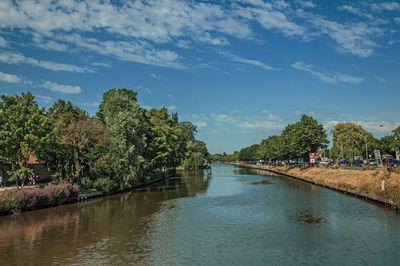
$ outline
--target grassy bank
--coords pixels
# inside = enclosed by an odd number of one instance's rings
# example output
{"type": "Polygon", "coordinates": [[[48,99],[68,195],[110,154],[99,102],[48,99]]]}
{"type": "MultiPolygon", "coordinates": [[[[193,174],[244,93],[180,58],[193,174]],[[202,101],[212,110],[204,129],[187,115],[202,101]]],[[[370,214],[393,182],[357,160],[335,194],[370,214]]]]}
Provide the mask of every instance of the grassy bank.
{"type": "Polygon", "coordinates": [[[398,170],[392,173],[382,170],[370,169],[366,168],[361,170],[349,169],[344,169],[337,167],[327,168],[319,167],[299,168],[301,167],[280,166],[280,167],[265,165],[256,165],[237,163],[230,163],[234,165],[259,169],[271,170],[277,172],[293,176],[315,184],[324,186],[341,191],[351,193],[366,198],[381,202],[396,209],[400,209],[400,171],[398,170]],[[382,179],[385,179],[385,191],[381,190],[382,179]]]}

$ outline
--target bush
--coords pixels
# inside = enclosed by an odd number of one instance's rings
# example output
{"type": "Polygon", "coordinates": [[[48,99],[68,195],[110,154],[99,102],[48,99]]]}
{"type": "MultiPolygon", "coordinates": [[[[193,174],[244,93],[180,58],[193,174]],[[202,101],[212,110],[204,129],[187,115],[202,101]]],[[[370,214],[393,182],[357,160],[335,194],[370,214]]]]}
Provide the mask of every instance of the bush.
{"type": "Polygon", "coordinates": [[[44,207],[49,206],[54,206],[68,202],[72,201],[78,196],[79,190],[79,186],[74,185],[70,184],[64,184],[54,185],[50,184],[41,189],[30,189],[28,188],[14,189],[0,193],[0,214],[9,214],[13,212],[17,212],[35,209],[44,207]]]}
{"type": "Polygon", "coordinates": [[[99,178],[93,183],[93,187],[97,190],[107,194],[108,193],[109,193],[117,191],[119,186],[118,185],[114,180],[111,180],[107,178],[99,178]]]}
{"type": "Polygon", "coordinates": [[[86,177],[85,177],[83,178],[82,178],[80,182],[82,187],[89,189],[93,187],[93,182],[90,178],[86,177]]]}

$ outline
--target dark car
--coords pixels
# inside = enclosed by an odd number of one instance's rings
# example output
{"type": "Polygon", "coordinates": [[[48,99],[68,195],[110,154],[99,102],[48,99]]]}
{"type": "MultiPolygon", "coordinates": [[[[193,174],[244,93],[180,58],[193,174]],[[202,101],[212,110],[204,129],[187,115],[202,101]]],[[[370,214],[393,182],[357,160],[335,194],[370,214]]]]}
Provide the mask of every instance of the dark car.
{"type": "Polygon", "coordinates": [[[338,163],[340,165],[338,166],[345,167],[350,167],[351,165],[349,161],[347,160],[343,160],[338,163]]]}
{"type": "Polygon", "coordinates": [[[363,160],[355,159],[357,160],[353,160],[352,162],[352,166],[361,167],[365,166],[364,165],[364,164],[363,160]]]}

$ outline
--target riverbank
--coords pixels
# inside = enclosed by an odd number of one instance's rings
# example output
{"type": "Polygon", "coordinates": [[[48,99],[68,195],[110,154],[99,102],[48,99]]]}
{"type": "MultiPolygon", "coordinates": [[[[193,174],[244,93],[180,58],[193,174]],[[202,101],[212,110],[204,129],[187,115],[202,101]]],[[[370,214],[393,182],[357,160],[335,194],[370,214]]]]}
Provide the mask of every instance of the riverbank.
{"type": "Polygon", "coordinates": [[[0,193],[0,215],[6,215],[23,212],[40,209],[53,207],[65,204],[68,204],[91,199],[130,191],[136,189],[148,187],[167,180],[174,175],[168,175],[168,176],[155,179],[145,183],[139,184],[123,190],[116,190],[107,193],[100,191],[88,191],[82,192],[77,185],[69,184],[67,183],[56,185],[49,184],[43,187],[35,186],[28,186],[20,188],[10,187],[1,188],[0,193]]]}
{"type": "Polygon", "coordinates": [[[381,170],[369,169],[360,170],[336,168],[310,167],[307,168],[284,166],[257,165],[241,163],[225,163],[241,167],[265,170],[277,174],[283,175],[297,179],[320,186],[358,197],[383,204],[389,208],[400,210],[400,172],[390,173],[381,170]],[[385,191],[381,190],[382,179],[385,179],[385,191]]]}

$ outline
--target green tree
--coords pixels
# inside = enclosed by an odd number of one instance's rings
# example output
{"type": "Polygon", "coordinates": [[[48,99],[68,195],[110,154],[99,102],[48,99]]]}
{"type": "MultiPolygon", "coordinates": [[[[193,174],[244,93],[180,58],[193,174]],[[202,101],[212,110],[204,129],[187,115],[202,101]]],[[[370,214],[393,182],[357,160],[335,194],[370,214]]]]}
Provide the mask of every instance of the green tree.
{"type": "Polygon", "coordinates": [[[40,161],[46,152],[50,138],[51,125],[49,120],[44,114],[44,108],[40,109],[35,101],[33,96],[29,93],[23,93],[19,96],[15,95],[8,96],[4,95],[0,95],[0,158],[11,163],[12,167],[10,174],[11,181],[15,181],[17,186],[21,180],[23,186],[28,175],[34,173],[28,167],[27,162],[30,156],[36,156],[40,161]]]}
{"type": "Polygon", "coordinates": [[[282,136],[284,144],[285,157],[286,159],[293,158],[307,158],[310,152],[315,152],[319,149],[326,148],[329,142],[327,139],[327,135],[323,125],[318,123],[313,117],[303,114],[299,122],[293,124],[289,124],[282,132],[282,136]]]}
{"type": "Polygon", "coordinates": [[[46,160],[49,167],[55,171],[55,178],[67,181],[71,183],[79,183],[83,177],[95,179],[100,176],[97,161],[107,153],[110,140],[110,135],[104,123],[99,120],[94,119],[90,119],[84,111],[75,106],[70,102],[66,102],[58,99],[48,111],[47,114],[53,124],[52,139],[53,140],[52,147],[46,155],[46,160]]]}
{"type": "Polygon", "coordinates": [[[207,147],[206,149],[206,145],[203,141],[195,140],[193,141],[188,141],[187,144],[187,150],[185,154],[185,158],[183,162],[183,167],[188,170],[193,170],[201,168],[204,164],[205,162],[205,158],[208,154],[207,147]]]}
{"type": "Polygon", "coordinates": [[[152,109],[145,114],[149,125],[149,129],[146,134],[146,147],[144,157],[146,160],[144,166],[146,172],[146,176],[152,176],[152,173],[157,170],[162,171],[177,167],[181,160],[180,147],[181,143],[180,142],[178,118],[176,113],[171,116],[168,113],[167,108],[161,108],[160,110],[152,109]]]}
{"type": "Polygon", "coordinates": [[[373,150],[377,148],[378,142],[371,133],[362,128],[361,126],[351,122],[346,122],[342,123],[338,123],[331,131],[333,135],[333,145],[331,149],[331,154],[335,157],[342,158],[342,150],[343,152],[343,157],[348,158],[352,158],[355,156],[365,156],[365,141],[367,141],[368,154],[372,154],[373,150]]]}
{"type": "Polygon", "coordinates": [[[145,117],[145,110],[140,108],[136,98],[136,93],[131,90],[114,88],[104,93],[97,115],[99,119],[105,123],[111,134],[111,139],[112,167],[118,181],[122,187],[127,187],[136,182],[139,182],[143,175],[144,159],[143,155],[145,151],[146,141],[145,135],[148,129],[145,117]]]}

